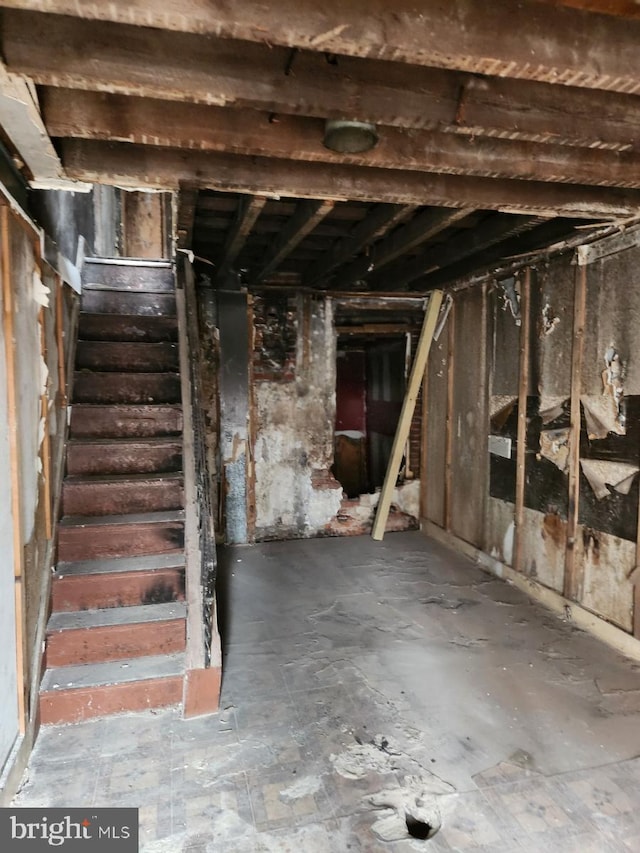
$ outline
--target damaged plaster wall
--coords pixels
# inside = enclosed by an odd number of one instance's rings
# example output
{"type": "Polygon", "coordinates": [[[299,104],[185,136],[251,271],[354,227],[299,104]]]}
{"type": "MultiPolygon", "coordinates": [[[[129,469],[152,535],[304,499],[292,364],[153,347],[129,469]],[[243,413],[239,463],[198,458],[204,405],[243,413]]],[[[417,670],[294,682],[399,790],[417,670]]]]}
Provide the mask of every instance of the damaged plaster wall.
{"type": "MultiPolygon", "coordinates": [[[[640,248],[632,246],[589,263],[586,270],[586,308],[580,383],[580,435],[572,436],[571,399],[572,363],[574,356],[574,300],[581,274],[574,254],[566,254],[549,262],[543,261],[532,271],[529,317],[519,317],[519,304],[513,311],[498,286],[489,290],[486,314],[489,349],[489,382],[490,454],[489,492],[484,520],[484,551],[511,566],[519,543],[520,571],[559,593],[566,591],[565,566],[573,566],[576,602],[624,630],[640,635],[640,614],[634,612],[634,593],[640,457],[640,359],[640,288],[637,281],[640,262],[640,248]],[[528,322],[529,342],[525,462],[522,486],[524,523],[519,533],[515,530],[519,371],[521,330],[528,322]],[[574,505],[570,489],[571,447],[579,441],[578,497],[574,505]],[[577,507],[575,544],[568,540],[568,522],[577,507]]],[[[441,481],[428,487],[429,493],[439,494],[445,476],[433,454],[448,426],[439,395],[432,402],[430,388],[426,470],[441,481]]],[[[449,529],[456,533],[463,516],[453,503],[449,529]]],[[[454,364],[466,361],[464,345],[454,346],[454,364]]],[[[442,523],[428,503],[428,517],[436,523],[442,523]]],[[[484,322],[479,305],[475,312],[478,327],[484,322]]],[[[463,474],[453,471],[452,491],[463,474]]],[[[481,404],[484,388],[478,383],[477,402],[481,404]]],[[[459,373],[454,366],[454,386],[459,373]]]]}
{"type": "Polygon", "coordinates": [[[258,295],[254,300],[253,392],[255,500],[255,539],[278,539],[313,536],[321,532],[339,510],[342,498],[342,487],[329,472],[333,457],[333,441],[335,417],[336,347],[331,301],[327,299],[312,299],[307,295],[258,295]]]}

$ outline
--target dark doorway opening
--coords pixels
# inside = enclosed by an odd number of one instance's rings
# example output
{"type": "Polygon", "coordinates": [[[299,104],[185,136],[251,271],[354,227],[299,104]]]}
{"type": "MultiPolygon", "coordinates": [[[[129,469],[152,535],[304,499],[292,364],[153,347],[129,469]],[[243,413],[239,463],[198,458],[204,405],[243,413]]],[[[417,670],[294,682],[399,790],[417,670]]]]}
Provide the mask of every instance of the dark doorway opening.
{"type": "Polygon", "coordinates": [[[407,335],[392,337],[338,340],[336,382],[336,415],[333,472],[350,499],[375,490],[383,484],[405,391],[407,356],[407,335]]]}

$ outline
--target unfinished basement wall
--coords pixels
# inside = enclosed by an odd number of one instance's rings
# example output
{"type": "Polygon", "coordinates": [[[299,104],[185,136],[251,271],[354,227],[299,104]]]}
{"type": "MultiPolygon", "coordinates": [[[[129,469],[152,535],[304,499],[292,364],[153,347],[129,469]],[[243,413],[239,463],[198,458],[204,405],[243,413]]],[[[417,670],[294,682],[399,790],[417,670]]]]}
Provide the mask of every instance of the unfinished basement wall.
{"type": "Polygon", "coordinates": [[[3,652],[0,673],[0,765],[2,769],[0,801],[4,802],[20,774],[30,747],[36,723],[41,651],[47,608],[57,501],[62,475],[69,370],[78,297],[42,256],[43,236],[19,210],[0,198],[2,356],[3,366],[0,378],[0,481],[3,499],[3,517],[0,526],[0,552],[5,557],[0,565],[0,628],[3,652]]]}
{"type": "Polygon", "coordinates": [[[423,516],[429,523],[578,604],[625,631],[640,636],[640,607],[635,583],[638,560],[638,490],[640,459],[640,340],[639,231],[631,232],[537,265],[532,271],[485,287],[456,292],[445,331],[432,350],[427,378],[423,516]]]}
{"type": "Polygon", "coordinates": [[[286,539],[319,535],[337,515],[342,499],[342,488],[329,471],[332,464],[335,416],[336,346],[332,306],[329,299],[303,294],[269,290],[253,296],[250,306],[251,350],[251,374],[250,389],[252,468],[249,480],[250,529],[256,540],[286,539]]]}

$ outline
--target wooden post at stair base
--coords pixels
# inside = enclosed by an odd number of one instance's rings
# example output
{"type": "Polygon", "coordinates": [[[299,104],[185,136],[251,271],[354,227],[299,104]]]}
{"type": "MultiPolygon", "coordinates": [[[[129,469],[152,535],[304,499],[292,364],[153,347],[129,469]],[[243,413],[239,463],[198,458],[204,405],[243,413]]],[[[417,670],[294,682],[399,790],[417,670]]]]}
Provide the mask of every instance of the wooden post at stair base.
{"type": "Polygon", "coordinates": [[[392,498],[397,479],[415,408],[416,402],[425,372],[429,352],[436,326],[443,297],[442,291],[436,290],[431,293],[405,396],[393,444],[390,458],[378,505],[371,537],[378,542],[383,539],[392,498]]]}
{"type": "Polygon", "coordinates": [[[11,481],[11,505],[13,532],[14,589],[16,633],[16,670],[19,729],[21,735],[25,735],[26,727],[25,641],[24,628],[24,566],[22,534],[21,488],[17,411],[18,405],[16,383],[15,341],[13,291],[9,232],[12,219],[8,206],[3,203],[0,208],[0,226],[2,250],[1,264],[4,314],[2,320],[4,327],[7,391],[10,469],[11,481]]]}
{"type": "Polygon", "coordinates": [[[519,387],[518,406],[517,441],[516,487],[515,502],[515,534],[513,567],[518,571],[523,571],[522,562],[524,518],[524,501],[526,477],[527,404],[528,400],[530,339],[530,306],[531,270],[528,266],[525,272],[521,293],[520,304],[520,319],[519,387]]]}
{"type": "Polygon", "coordinates": [[[587,267],[579,251],[579,261],[576,271],[574,303],[573,338],[571,372],[571,426],[569,442],[569,495],[563,595],[567,598],[575,600],[579,592],[579,568],[576,562],[576,551],[575,547],[578,523],[579,507],[580,477],[581,393],[586,309],[587,267]]]}

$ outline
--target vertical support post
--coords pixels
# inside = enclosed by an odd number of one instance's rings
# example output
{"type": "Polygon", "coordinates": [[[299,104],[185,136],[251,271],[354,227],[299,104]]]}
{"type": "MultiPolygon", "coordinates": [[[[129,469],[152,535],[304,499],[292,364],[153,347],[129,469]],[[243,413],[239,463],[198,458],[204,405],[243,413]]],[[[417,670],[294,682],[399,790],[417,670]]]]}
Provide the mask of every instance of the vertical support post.
{"type": "Polygon", "coordinates": [[[20,734],[24,734],[26,730],[25,660],[23,560],[21,496],[19,432],[17,417],[18,405],[16,383],[15,336],[12,276],[9,233],[10,227],[10,213],[6,203],[0,206],[0,224],[2,251],[1,265],[3,290],[5,353],[7,377],[7,394],[11,485],[11,505],[13,529],[14,590],[16,631],[16,668],[18,696],[18,711],[20,734]]]}
{"type": "Polygon", "coordinates": [[[513,562],[513,567],[518,571],[523,571],[522,561],[524,516],[524,499],[526,479],[527,408],[529,383],[530,327],[530,309],[531,267],[526,267],[520,297],[520,315],[521,319],[519,353],[519,383],[518,406],[517,442],[516,488],[515,501],[515,528],[513,562]]]}
{"type": "Polygon", "coordinates": [[[408,436],[418,394],[424,376],[427,360],[443,297],[442,291],[434,290],[430,297],[408,384],[393,444],[390,458],[378,505],[372,532],[372,539],[379,541],[383,539],[394,487],[396,483],[404,450],[408,436]]]}
{"type": "MultiPolygon", "coordinates": [[[[41,417],[44,423],[43,430],[42,455],[44,498],[45,528],[45,535],[49,541],[52,537],[52,505],[51,472],[51,452],[50,431],[48,381],[41,398],[41,417]]],[[[40,309],[38,322],[41,330],[41,339],[40,344],[42,357],[47,365],[47,349],[44,310],[40,309]]]]}
{"type": "Polygon", "coordinates": [[[569,491],[567,537],[563,593],[566,598],[575,600],[579,593],[579,568],[576,563],[575,547],[579,512],[581,408],[580,400],[584,351],[584,333],[586,310],[587,267],[578,250],[578,265],[576,270],[574,302],[573,337],[571,372],[571,426],[569,444],[569,491]]]}
{"type": "Polygon", "coordinates": [[[55,279],[56,295],[55,293],[56,305],[55,320],[56,324],[55,328],[57,349],[58,349],[58,368],[59,402],[60,406],[64,409],[67,405],[66,372],[65,354],[64,309],[64,302],[63,283],[61,277],[56,274],[55,279]]]}
{"type": "MultiPolygon", "coordinates": [[[[255,463],[254,453],[256,440],[256,402],[254,378],[255,325],[254,320],[254,299],[251,294],[247,294],[247,333],[249,345],[248,356],[248,403],[247,426],[247,447],[246,452],[247,468],[246,472],[247,540],[250,544],[255,541],[256,519],[256,496],[255,463]]],[[[222,496],[219,502],[222,503],[222,496]]]]}
{"type": "Polygon", "coordinates": [[[444,515],[444,529],[449,532],[452,525],[452,463],[454,403],[455,350],[455,301],[451,305],[448,321],[447,370],[447,406],[445,426],[445,450],[444,515]]]}
{"type": "Polygon", "coordinates": [[[428,405],[429,381],[429,370],[427,361],[424,374],[422,388],[422,404],[420,466],[420,470],[418,473],[420,480],[420,518],[428,519],[427,475],[428,477],[428,439],[429,417],[428,405]]]}

